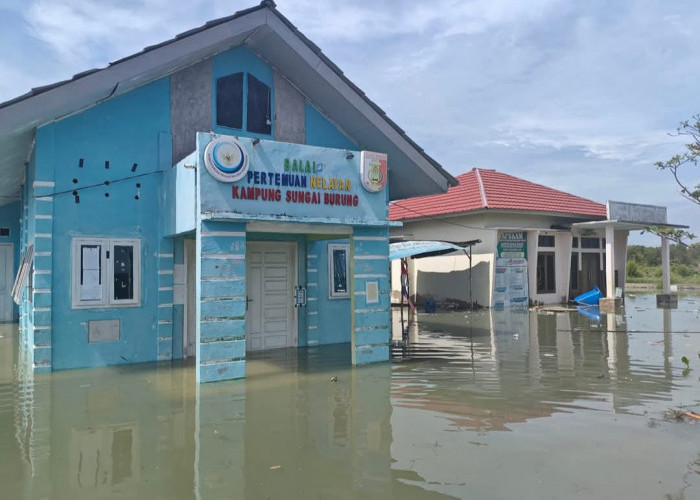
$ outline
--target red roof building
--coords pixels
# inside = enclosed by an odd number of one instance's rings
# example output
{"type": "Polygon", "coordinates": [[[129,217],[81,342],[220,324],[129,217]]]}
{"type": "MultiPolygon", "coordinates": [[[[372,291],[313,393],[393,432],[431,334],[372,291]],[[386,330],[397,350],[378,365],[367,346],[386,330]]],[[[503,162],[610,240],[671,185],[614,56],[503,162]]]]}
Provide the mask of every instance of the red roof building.
{"type": "Polygon", "coordinates": [[[390,205],[390,221],[408,220],[486,210],[524,211],[551,214],[558,214],[589,217],[595,219],[606,217],[606,205],[516,177],[491,169],[472,168],[472,170],[458,176],[459,185],[449,188],[447,193],[413,198],[396,201],[390,205]]]}

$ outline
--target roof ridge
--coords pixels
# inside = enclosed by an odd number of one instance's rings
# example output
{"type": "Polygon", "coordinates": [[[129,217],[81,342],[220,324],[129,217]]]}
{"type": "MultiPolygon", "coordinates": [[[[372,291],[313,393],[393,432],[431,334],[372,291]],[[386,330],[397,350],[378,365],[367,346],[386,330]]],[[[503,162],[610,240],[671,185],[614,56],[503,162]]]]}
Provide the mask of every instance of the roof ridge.
{"type": "Polygon", "coordinates": [[[480,173],[480,169],[478,168],[474,168],[478,184],[483,207],[488,209],[488,201],[486,196],[485,187],[482,180],[480,173]]]}

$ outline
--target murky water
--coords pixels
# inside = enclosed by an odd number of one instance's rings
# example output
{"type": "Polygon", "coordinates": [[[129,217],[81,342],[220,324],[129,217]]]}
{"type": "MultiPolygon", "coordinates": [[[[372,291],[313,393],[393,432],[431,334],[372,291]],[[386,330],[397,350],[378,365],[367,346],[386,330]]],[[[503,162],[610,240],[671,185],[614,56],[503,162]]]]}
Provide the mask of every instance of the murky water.
{"type": "Polygon", "coordinates": [[[402,333],[397,323],[394,362],[351,370],[348,345],[272,352],[249,359],[247,380],[195,386],[193,367],[186,365],[144,365],[32,375],[23,370],[14,325],[0,325],[0,499],[161,498],[332,499],[369,498],[700,498],[700,425],[665,417],[666,410],[683,406],[700,412],[700,297],[682,296],[677,311],[656,310],[653,295],[629,296],[623,313],[599,317],[575,313],[450,313],[423,316],[407,331],[408,344],[399,346],[402,333]],[[688,356],[691,370],[685,372],[681,357],[688,356]]]}

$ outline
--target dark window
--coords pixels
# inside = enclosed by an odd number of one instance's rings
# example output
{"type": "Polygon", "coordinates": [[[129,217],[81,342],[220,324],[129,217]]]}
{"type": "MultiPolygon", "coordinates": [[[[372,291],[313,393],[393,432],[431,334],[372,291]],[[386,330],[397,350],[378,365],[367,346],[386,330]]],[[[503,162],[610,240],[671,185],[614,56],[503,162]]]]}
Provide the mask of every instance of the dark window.
{"type": "Polygon", "coordinates": [[[346,249],[332,249],[333,261],[333,294],[343,294],[348,292],[347,282],[346,259],[346,249]]]}
{"type": "Polygon", "coordinates": [[[538,246],[541,247],[554,247],[555,245],[555,239],[553,235],[539,235],[538,238],[538,246]]]}
{"type": "Polygon", "coordinates": [[[555,254],[552,252],[539,252],[537,259],[537,293],[555,293],[555,254]]]}
{"type": "Polygon", "coordinates": [[[572,247],[574,248],[578,248],[579,242],[579,241],[578,237],[574,237],[572,243],[572,247]]]}
{"type": "Polygon", "coordinates": [[[578,290],[578,253],[572,253],[571,258],[570,282],[570,289],[574,290],[578,290]]]}
{"type": "Polygon", "coordinates": [[[222,126],[239,129],[243,129],[243,73],[237,73],[216,79],[216,117],[217,125],[222,126]]]}
{"type": "Polygon", "coordinates": [[[253,76],[249,74],[247,76],[248,89],[247,96],[247,130],[254,133],[265,134],[269,135],[271,132],[271,122],[270,118],[271,114],[270,91],[270,87],[265,84],[253,76]]]}
{"type": "Polygon", "coordinates": [[[599,238],[583,237],[581,239],[581,248],[588,249],[595,249],[600,248],[600,242],[599,238]]]}
{"type": "Polygon", "coordinates": [[[10,229],[6,227],[1,227],[0,230],[0,237],[9,237],[10,235],[10,229]]]}
{"type": "Polygon", "coordinates": [[[130,300],[134,298],[133,291],[134,272],[133,265],[133,245],[114,245],[114,267],[113,271],[114,287],[114,300],[130,300]]]}

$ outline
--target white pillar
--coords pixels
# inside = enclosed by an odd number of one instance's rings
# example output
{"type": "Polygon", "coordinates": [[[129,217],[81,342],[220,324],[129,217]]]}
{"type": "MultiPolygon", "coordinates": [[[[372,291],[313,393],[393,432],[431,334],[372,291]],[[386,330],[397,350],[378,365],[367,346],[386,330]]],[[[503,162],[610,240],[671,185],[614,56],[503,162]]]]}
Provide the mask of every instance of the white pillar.
{"type": "Polygon", "coordinates": [[[661,247],[662,269],[662,274],[663,294],[670,294],[670,251],[669,242],[667,238],[661,236],[661,247]]]}
{"type": "Polygon", "coordinates": [[[615,298],[615,282],[614,278],[615,274],[615,233],[613,225],[607,225],[605,229],[606,245],[605,244],[606,258],[606,298],[615,298]]]}

